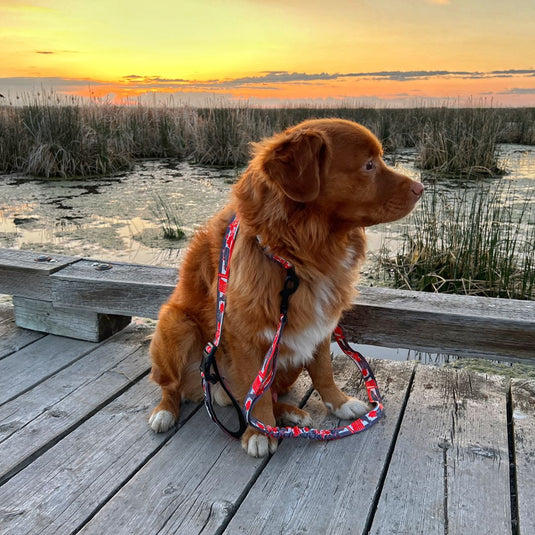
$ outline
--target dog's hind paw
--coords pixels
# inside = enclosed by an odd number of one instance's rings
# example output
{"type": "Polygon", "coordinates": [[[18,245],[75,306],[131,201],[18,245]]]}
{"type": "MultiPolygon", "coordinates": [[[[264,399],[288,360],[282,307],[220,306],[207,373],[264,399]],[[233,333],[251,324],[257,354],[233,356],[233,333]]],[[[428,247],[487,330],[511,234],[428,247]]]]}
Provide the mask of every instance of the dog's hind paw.
{"type": "Polygon", "coordinates": [[[175,417],[170,411],[164,410],[155,411],[151,415],[149,419],[149,424],[153,431],[159,433],[168,431],[175,423],[175,417]]]}
{"type": "Polygon", "coordinates": [[[268,437],[252,430],[247,430],[242,439],[242,447],[247,453],[249,455],[253,457],[264,457],[275,452],[278,446],[278,441],[272,437],[268,437]]]}
{"type": "Polygon", "coordinates": [[[353,397],[349,397],[341,406],[335,409],[329,402],[325,404],[330,411],[336,416],[341,419],[351,419],[356,418],[362,416],[367,413],[369,409],[367,405],[359,400],[353,397]]]}

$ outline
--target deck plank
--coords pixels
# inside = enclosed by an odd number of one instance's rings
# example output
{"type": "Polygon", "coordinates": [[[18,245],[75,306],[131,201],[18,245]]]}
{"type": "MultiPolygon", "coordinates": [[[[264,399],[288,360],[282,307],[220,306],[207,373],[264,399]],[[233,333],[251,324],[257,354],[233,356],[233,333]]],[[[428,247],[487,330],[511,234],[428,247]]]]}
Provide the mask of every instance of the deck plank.
{"type": "MultiPolygon", "coordinates": [[[[96,510],[104,504],[162,445],[169,438],[169,434],[154,434],[147,424],[147,412],[159,395],[157,387],[143,379],[85,422],[57,444],[12,478],[0,488],[0,532],[21,535],[70,533],[80,528],[96,510]]],[[[181,418],[187,418],[197,406],[187,404],[181,418]]],[[[113,533],[112,530],[105,529],[100,533],[113,533]]],[[[144,501],[145,497],[139,496],[140,501],[144,501]]],[[[133,533],[143,533],[135,529],[133,533]]]]}
{"type": "Polygon", "coordinates": [[[96,344],[52,335],[47,335],[25,348],[4,358],[1,362],[2,372],[0,376],[0,405],[29,389],[77,360],[92,350],[96,344]]]}
{"type": "MultiPolygon", "coordinates": [[[[0,533],[115,533],[208,533],[298,533],[362,533],[365,526],[373,533],[510,534],[511,528],[507,418],[508,380],[503,377],[418,365],[410,391],[406,390],[414,363],[379,361],[373,362],[386,407],[385,419],[359,436],[329,443],[286,439],[270,459],[251,459],[210,421],[204,409],[197,404],[184,405],[179,429],[157,436],[147,426],[147,416],[159,397],[159,389],[146,379],[149,363],[144,333],[152,329],[133,325],[100,345],[49,336],[32,340],[12,326],[11,311],[0,306],[0,347],[8,351],[0,361],[0,396],[10,391],[0,409],[0,533]]],[[[533,493],[535,486],[535,382],[516,378],[510,382],[516,467],[519,535],[535,533],[533,493]]],[[[343,357],[334,360],[338,383],[350,393],[358,388],[357,374],[343,357]]],[[[314,392],[305,406],[319,422],[327,416],[323,406],[314,392]]],[[[291,396],[294,403],[302,399],[310,386],[305,374],[291,396]]],[[[336,420],[325,419],[324,426],[337,425],[336,420]]]]}
{"type": "Polygon", "coordinates": [[[127,386],[147,373],[149,368],[148,350],[146,338],[151,329],[132,326],[96,349],[89,354],[24,394],[0,407],[0,447],[2,451],[0,458],[0,483],[27,464],[36,454],[55,442],[71,429],[120,392],[127,386]]]}
{"type": "MultiPolygon", "coordinates": [[[[212,423],[204,408],[193,416],[165,446],[96,516],[83,530],[83,534],[100,534],[106,531],[124,533],[184,533],[189,535],[197,533],[217,533],[230,518],[246,490],[266,465],[268,459],[253,459],[244,453],[238,441],[228,437],[212,423]]],[[[284,401],[295,403],[308,392],[309,384],[307,378],[299,378],[297,387],[284,401]]],[[[232,409],[224,408],[227,415],[232,415],[232,409]]]]}
{"type": "Polygon", "coordinates": [[[523,534],[535,533],[535,509],[533,505],[535,485],[535,380],[514,379],[511,386],[514,432],[519,517],[519,527],[523,534]]]}
{"type": "Polygon", "coordinates": [[[197,412],[165,446],[100,512],[83,530],[82,534],[123,533],[214,533],[232,512],[241,495],[262,469],[267,460],[251,458],[244,453],[238,441],[227,436],[212,423],[205,410],[197,412]]]}
{"type": "Polygon", "coordinates": [[[474,533],[475,525],[478,533],[502,535],[511,531],[506,397],[507,383],[504,377],[472,374],[462,370],[444,369],[420,366],[417,371],[411,395],[370,533],[377,534],[389,533],[458,534],[474,533]]]}
{"type": "MultiPolygon", "coordinates": [[[[322,443],[306,440],[284,441],[250,491],[225,531],[229,534],[304,533],[340,534],[347,533],[363,533],[379,486],[384,464],[389,452],[414,368],[415,363],[375,361],[371,362],[387,409],[384,419],[368,430],[356,436],[337,441],[322,443]]],[[[321,421],[323,427],[339,426],[339,421],[329,415],[318,399],[312,399],[305,407],[321,421]]],[[[343,368],[345,379],[341,384],[342,388],[352,394],[359,382],[359,374],[350,363],[344,361],[343,368]]]]}
{"type": "Polygon", "coordinates": [[[13,312],[13,306],[5,303],[0,303],[0,360],[8,356],[24,347],[45,336],[45,334],[25,329],[18,328],[15,323],[13,312]]]}

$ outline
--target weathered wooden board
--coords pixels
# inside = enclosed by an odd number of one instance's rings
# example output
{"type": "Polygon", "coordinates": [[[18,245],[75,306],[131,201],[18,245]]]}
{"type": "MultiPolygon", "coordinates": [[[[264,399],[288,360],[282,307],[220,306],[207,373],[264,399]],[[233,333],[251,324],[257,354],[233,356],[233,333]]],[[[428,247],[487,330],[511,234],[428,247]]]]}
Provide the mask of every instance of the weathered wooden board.
{"type": "Polygon", "coordinates": [[[0,405],[13,398],[23,393],[77,360],[95,348],[96,344],[52,335],[48,335],[19,351],[8,356],[1,360],[0,387],[0,405]]]}
{"type": "Polygon", "coordinates": [[[100,264],[91,260],[83,260],[70,266],[51,276],[53,300],[54,306],[74,307],[111,314],[157,318],[160,306],[169,298],[176,284],[178,275],[177,270],[169,268],[152,267],[135,264],[110,263],[111,269],[98,271],[94,266],[100,264]]]}
{"type": "Polygon", "coordinates": [[[0,248],[0,293],[40,299],[49,300],[51,295],[50,279],[49,275],[78,260],[78,258],[51,254],[0,248]]]}
{"type": "Polygon", "coordinates": [[[81,533],[86,534],[119,533],[162,533],[177,534],[214,533],[231,515],[242,494],[266,463],[268,459],[255,459],[246,455],[239,442],[228,437],[211,422],[205,410],[199,410],[180,430],[127,484],[92,520],[81,533]]]}
{"type": "MultiPolygon", "coordinates": [[[[227,522],[247,488],[266,464],[267,459],[253,459],[245,454],[238,441],[229,438],[211,421],[204,409],[197,412],[151,461],[101,510],[82,532],[86,534],[118,531],[122,533],[216,533],[227,522]]],[[[288,403],[298,403],[303,396],[308,394],[311,381],[305,376],[299,379],[295,388],[283,399],[288,403]]],[[[232,409],[226,408],[220,411],[232,416],[232,409]]]]}
{"type": "Polygon", "coordinates": [[[351,340],[359,343],[416,349],[425,351],[503,359],[535,362],[535,302],[439,294],[388,289],[359,287],[360,295],[355,301],[354,307],[344,315],[343,326],[351,340]]]}
{"type": "Polygon", "coordinates": [[[147,334],[151,331],[141,326],[132,326],[106,343],[101,345],[83,358],[38,385],[34,388],[0,407],[0,484],[30,462],[34,456],[54,444],[71,429],[86,419],[95,411],[119,394],[126,387],[147,373],[149,366],[147,334]]]}
{"type": "MultiPolygon", "coordinates": [[[[531,301],[524,301],[438,294],[387,289],[360,287],[360,294],[351,310],[346,313],[343,324],[350,338],[359,343],[416,349],[426,351],[535,363],[535,304],[531,301]]],[[[53,262],[35,263],[38,253],[0,249],[0,292],[49,301],[56,307],[70,308],[108,314],[156,318],[161,304],[166,301],[174,289],[178,274],[176,269],[120,263],[109,263],[102,268],[104,262],[53,256],[53,262]]]]}
{"type": "Polygon", "coordinates": [[[480,533],[502,535],[511,531],[511,523],[506,399],[507,395],[507,383],[503,377],[471,374],[463,370],[441,369],[421,365],[417,370],[412,390],[370,533],[453,534],[480,533]]]}
{"type": "MultiPolygon", "coordinates": [[[[168,440],[171,433],[157,434],[151,431],[147,423],[147,413],[159,396],[157,388],[143,379],[114,401],[97,413],[27,467],[0,487],[0,532],[21,535],[72,533],[80,527],[168,440]]],[[[181,420],[188,417],[197,406],[185,405],[181,420]]],[[[141,503],[148,503],[144,496],[137,496],[141,503]]],[[[105,529],[100,533],[113,533],[112,529],[105,529]]],[[[148,533],[135,529],[132,533],[148,533]]]]}
{"type": "Polygon", "coordinates": [[[51,302],[14,296],[13,300],[17,326],[37,331],[95,342],[104,340],[127,326],[131,322],[131,317],[111,314],[102,314],[87,310],[71,308],[56,307],[51,302]]]}
{"type": "Polygon", "coordinates": [[[529,380],[513,379],[511,387],[516,465],[519,518],[520,533],[527,534],[535,533],[535,509],[534,505],[535,479],[535,381],[529,380]]]}
{"type": "MultiPolygon", "coordinates": [[[[371,361],[386,408],[385,418],[370,429],[356,436],[337,441],[323,443],[306,440],[285,440],[256,481],[225,531],[229,534],[306,533],[330,534],[363,533],[374,507],[374,502],[379,489],[384,466],[390,454],[398,422],[401,416],[415,364],[406,362],[371,361]]],[[[336,376],[341,387],[350,394],[361,381],[355,367],[342,356],[334,360],[340,361],[336,376]]],[[[305,407],[322,427],[331,427],[340,425],[340,421],[329,415],[323,405],[316,399],[312,399],[305,407]]],[[[358,394],[361,399],[367,399],[361,387],[358,394]]]]}
{"type": "Polygon", "coordinates": [[[43,337],[46,334],[16,327],[12,305],[3,305],[0,305],[0,360],[5,357],[13,353],[43,337]]]}

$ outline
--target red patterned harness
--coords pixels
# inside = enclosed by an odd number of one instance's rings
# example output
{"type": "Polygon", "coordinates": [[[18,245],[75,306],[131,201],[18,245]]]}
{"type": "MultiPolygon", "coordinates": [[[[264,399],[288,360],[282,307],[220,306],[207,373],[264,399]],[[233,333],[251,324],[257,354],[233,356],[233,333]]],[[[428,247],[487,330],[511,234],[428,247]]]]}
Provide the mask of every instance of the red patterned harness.
{"type": "Polygon", "coordinates": [[[365,415],[345,426],[326,430],[304,427],[276,427],[264,424],[252,415],[253,408],[258,400],[272,384],[276,370],[276,361],[283,330],[287,322],[288,299],[297,289],[299,282],[292,265],[286,260],[275,255],[268,255],[286,269],[286,277],[284,287],[281,293],[281,306],[278,326],[272,343],[265,356],[263,364],[241,406],[226,386],[218,371],[215,355],[220,342],[226,303],[226,293],[230,270],[230,259],[239,227],[239,218],[235,215],[228,226],[223,241],[218,272],[218,291],[216,311],[216,333],[213,342],[209,342],[204,349],[201,367],[201,377],[207,411],[214,422],[227,433],[236,438],[240,438],[249,424],[262,433],[275,438],[300,437],[322,440],[332,440],[358,433],[368,428],[379,420],[384,412],[381,398],[374,375],[364,357],[359,353],[351,349],[340,327],[336,327],[333,334],[341,349],[358,367],[365,381],[369,402],[375,406],[365,415]],[[240,423],[239,431],[230,431],[217,417],[212,407],[211,385],[219,382],[229,397],[238,415],[240,423]]]}

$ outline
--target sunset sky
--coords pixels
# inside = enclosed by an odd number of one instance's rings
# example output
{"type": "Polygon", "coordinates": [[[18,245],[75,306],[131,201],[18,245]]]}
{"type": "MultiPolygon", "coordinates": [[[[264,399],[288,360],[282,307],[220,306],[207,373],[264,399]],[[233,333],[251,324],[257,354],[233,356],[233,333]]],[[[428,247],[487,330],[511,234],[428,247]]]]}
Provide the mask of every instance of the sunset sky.
{"type": "Polygon", "coordinates": [[[101,97],[119,102],[144,101],[203,104],[207,102],[244,100],[269,105],[310,101],[329,104],[339,102],[381,106],[416,106],[431,103],[485,103],[510,106],[535,106],[535,0],[280,0],[0,0],[0,92],[5,98],[0,103],[51,90],[56,94],[101,97]]]}

